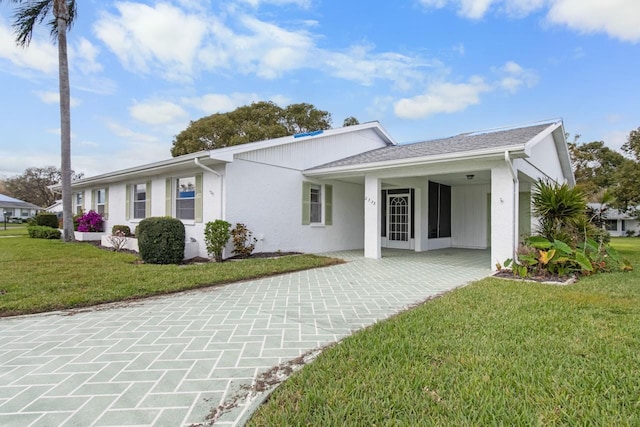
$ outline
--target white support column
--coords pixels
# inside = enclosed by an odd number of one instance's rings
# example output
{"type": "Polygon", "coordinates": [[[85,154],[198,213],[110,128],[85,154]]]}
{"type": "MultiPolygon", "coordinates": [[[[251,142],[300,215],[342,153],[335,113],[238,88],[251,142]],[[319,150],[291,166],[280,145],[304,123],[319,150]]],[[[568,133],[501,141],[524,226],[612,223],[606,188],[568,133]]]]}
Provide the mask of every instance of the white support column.
{"type": "Polygon", "coordinates": [[[422,192],[422,185],[415,187],[415,198],[413,199],[413,203],[415,215],[413,222],[415,226],[415,239],[414,239],[416,252],[420,252],[424,251],[423,246],[422,236],[425,232],[426,227],[423,227],[423,218],[427,215],[422,209],[422,199],[424,196],[422,192]]]}
{"type": "Polygon", "coordinates": [[[377,259],[381,258],[381,215],[380,211],[381,207],[380,199],[381,193],[381,184],[379,178],[365,174],[365,188],[364,211],[364,254],[365,258],[370,258],[377,259]]]}
{"type": "Polygon", "coordinates": [[[506,164],[495,167],[491,169],[491,265],[494,270],[497,262],[503,264],[505,260],[514,256],[514,233],[515,219],[518,213],[517,209],[513,178],[506,164]]]}

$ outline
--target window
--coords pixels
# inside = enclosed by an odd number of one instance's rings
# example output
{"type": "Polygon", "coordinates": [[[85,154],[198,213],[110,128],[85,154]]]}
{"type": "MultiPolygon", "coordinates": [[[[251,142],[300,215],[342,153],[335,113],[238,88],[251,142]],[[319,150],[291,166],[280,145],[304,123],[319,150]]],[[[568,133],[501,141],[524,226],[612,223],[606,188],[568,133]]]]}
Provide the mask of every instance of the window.
{"type": "Polygon", "coordinates": [[[21,209],[21,216],[24,217],[29,217],[30,214],[30,210],[28,209],[21,209]]]}
{"type": "Polygon", "coordinates": [[[311,185],[310,192],[310,223],[322,223],[322,213],[321,190],[321,186],[317,185],[311,185]]]}
{"type": "Polygon", "coordinates": [[[80,193],[75,193],[74,201],[75,205],[74,210],[76,214],[82,214],[83,210],[83,193],[79,192],[80,193]]]}
{"type": "Polygon", "coordinates": [[[183,220],[195,220],[195,206],[196,186],[195,177],[187,177],[185,178],[180,178],[176,179],[176,218],[183,220]]]}
{"type": "Polygon", "coordinates": [[[605,229],[609,231],[617,231],[617,220],[606,220],[604,226],[605,224],[605,229]]]}
{"type": "Polygon", "coordinates": [[[449,186],[429,181],[428,214],[428,238],[438,238],[451,237],[451,187],[449,186]]]}
{"type": "Polygon", "coordinates": [[[147,207],[147,183],[142,183],[140,184],[135,184],[133,187],[133,219],[143,219],[146,217],[147,207]]]}
{"type": "Polygon", "coordinates": [[[323,185],[304,182],[303,187],[302,225],[317,224],[332,225],[332,185],[325,184],[323,185]]]}
{"type": "Polygon", "coordinates": [[[172,178],[166,178],[166,215],[171,216],[189,223],[203,223],[203,174],[196,174],[195,176],[172,178]]]}
{"type": "Polygon", "coordinates": [[[95,210],[102,215],[106,215],[106,189],[100,189],[95,191],[94,197],[95,203],[95,210]]]}
{"type": "Polygon", "coordinates": [[[626,230],[626,220],[621,220],[621,231],[625,232],[626,230]]]}

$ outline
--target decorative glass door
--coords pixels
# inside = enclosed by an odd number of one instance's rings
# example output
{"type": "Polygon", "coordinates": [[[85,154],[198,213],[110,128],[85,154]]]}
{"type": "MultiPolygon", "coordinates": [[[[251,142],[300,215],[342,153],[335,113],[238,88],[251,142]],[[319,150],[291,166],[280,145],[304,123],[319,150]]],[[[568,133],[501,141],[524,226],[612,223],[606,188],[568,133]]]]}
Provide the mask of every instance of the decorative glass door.
{"type": "Polygon", "coordinates": [[[387,196],[387,247],[403,249],[410,249],[410,223],[411,225],[409,195],[407,194],[391,194],[387,196]]]}

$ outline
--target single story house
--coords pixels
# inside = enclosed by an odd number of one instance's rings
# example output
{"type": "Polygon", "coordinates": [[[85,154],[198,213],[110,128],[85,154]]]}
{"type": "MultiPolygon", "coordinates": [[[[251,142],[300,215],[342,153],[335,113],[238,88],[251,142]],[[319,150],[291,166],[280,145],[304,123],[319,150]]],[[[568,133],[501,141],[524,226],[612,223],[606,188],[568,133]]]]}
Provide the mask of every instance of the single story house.
{"type": "Polygon", "coordinates": [[[25,220],[34,217],[39,212],[43,210],[42,208],[34,204],[1,194],[0,195],[0,221],[4,222],[6,217],[6,221],[15,220],[25,220]]]}
{"type": "Polygon", "coordinates": [[[205,223],[218,219],[244,223],[258,240],[255,251],[297,251],[313,253],[362,248],[367,258],[380,258],[382,247],[421,251],[450,247],[461,248],[491,249],[492,264],[512,257],[522,234],[531,233],[530,194],[532,185],[540,178],[575,185],[562,121],[520,127],[463,134],[449,138],[399,145],[378,122],[307,133],[184,155],[166,160],[77,180],[72,184],[74,212],[93,209],[105,215],[107,231],[115,224],[129,225],[133,230],[141,219],[152,216],[170,216],[181,219],[185,225],[187,240],[198,242],[199,256],[207,256],[204,240],[205,223]]]}
{"type": "MultiPolygon", "coordinates": [[[[634,216],[629,213],[604,205],[604,211],[603,215],[604,223],[604,228],[608,231],[611,236],[618,237],[630,235],[640,235],[640,222],[637,217],[634,216]]],[[[588,206],[596,212],[603,209],[603,205],[599,203],[588,203],[588,206]]],[[[637,211],[640,208],[636,208],[637,211]]]]}

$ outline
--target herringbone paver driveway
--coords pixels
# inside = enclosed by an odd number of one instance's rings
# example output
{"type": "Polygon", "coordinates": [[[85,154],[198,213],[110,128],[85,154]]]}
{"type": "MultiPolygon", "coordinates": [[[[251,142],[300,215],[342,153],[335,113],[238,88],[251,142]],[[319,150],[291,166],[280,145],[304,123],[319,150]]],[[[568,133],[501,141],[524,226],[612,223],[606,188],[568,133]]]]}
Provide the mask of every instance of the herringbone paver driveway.
{"type": "Polygon", "coordinates": [[[361,251],[331,254],[349,260],[346,264],[151,299],[118,307],[0,319],[0,426],[158,426],[223,425],[240,425],[260,398],[247,392],[256,380],[273,366],[289,361],[309,351],[340,339],[356,330],[396,313],[409,305],[489,274],[489,256],[487,252],[466,250],[441,250],[419,254],[387,250],[381,260],[364,260],[361,251]],[[219,405],[228,408],[223,411],[214,411],[219,405]]]}

